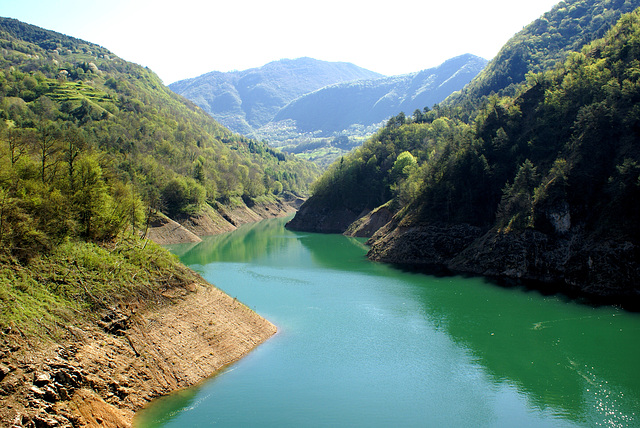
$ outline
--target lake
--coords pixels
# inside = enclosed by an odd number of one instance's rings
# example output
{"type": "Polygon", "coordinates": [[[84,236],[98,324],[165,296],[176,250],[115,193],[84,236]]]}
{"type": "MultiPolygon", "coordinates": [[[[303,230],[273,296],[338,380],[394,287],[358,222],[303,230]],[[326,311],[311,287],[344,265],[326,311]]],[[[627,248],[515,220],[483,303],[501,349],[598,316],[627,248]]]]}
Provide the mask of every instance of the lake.
{"type": "Polygon", "coordinates": [[[505,288],[478,277],[434,276],[405,271],[367,260],[364,240],[342,236],[295,232],[284,229],[285,219],[275,219],[244,226],[231,233],[205,238],[201,243],[170,246],[182,261],[208,280],[277,325],[279,332],[248,355],[199,386],[159,399],[136,416],[137,427],[610,427],[640,426],[640,315],[609,306],[595,307],[578,303],[560,295],[548,296],[520,287],[505,288]]]}

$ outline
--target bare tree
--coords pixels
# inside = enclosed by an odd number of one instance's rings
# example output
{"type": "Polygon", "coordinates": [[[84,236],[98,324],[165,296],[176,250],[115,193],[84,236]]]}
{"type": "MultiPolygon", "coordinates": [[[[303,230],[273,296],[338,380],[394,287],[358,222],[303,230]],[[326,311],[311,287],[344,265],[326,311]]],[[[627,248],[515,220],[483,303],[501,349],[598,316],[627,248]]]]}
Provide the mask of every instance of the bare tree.
{"type": "Polygon", "coordinates": [[[33,145],[34,137],[33,133],[27,130],[23,130],[12,127],[7,129],[5,133],[5,137],[8,144],[11,165],[14,166],[22,156],[28,152],[29,147],[33,145]]]}
{"type": "Polygon", "coordinates": [[[74,179],[76,167],[76,161],[87,145],[81,132],[76,127],[69,127],[64,133],[63,137],[64,139],[64,159],[67,164],[69,185],[72,195],[75,191],[75,184],[74,179]]]}

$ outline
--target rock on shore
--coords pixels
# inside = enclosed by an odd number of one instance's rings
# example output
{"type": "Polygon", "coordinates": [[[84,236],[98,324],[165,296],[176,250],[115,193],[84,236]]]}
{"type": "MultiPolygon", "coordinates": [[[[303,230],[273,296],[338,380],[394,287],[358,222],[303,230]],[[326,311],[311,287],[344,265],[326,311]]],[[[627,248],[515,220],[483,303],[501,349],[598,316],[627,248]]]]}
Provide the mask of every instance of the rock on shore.
{"type": "Polygon", "coordinates": [[[583,235],[579,231],[567,233],[561,236],[551,235],[534,230],[507,232],[492,229],[488,231],[465,224],[448,225],[436,224],[408,227],[394,227],[388,224],[369,241],[371,248],[368,254],[370,259],[389,263],[443,267],[453,272],[472,273],[496,278],[533,281],[542,284],[551,284],[548,288],[555,291],[588,296],[603,302],[625,303],[635,307],[640,300],[640,290],[636,282],[640,275],[640,248],[631,242],[610,240],[597,241],[583,235]]]}

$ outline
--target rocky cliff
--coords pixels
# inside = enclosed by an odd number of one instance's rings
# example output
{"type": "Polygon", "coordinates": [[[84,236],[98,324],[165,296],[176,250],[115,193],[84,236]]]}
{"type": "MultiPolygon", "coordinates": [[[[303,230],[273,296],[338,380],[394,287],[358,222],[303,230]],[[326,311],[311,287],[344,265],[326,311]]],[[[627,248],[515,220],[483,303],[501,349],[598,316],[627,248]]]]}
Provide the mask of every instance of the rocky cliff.
{"type": "Polygon", "coordinates": [[[439,224],[409,227],[395,227],[390,222],[368,241],[371,246],[368,257],[373,260],[403,265],[444,268],[452,272],[469,273],[504,279],[533,282],[534,286],[552,291],[589,297],[600,302],[611,303],[622,303],[631,308],[639,308],[640,298],[636,282],[640,275],[640,248],[631,241],[609,239],[600,241],[575,230],[561,236],[530,230],[519,232],[505,232],[493,229],[487,231],[480,228],[464,224],[452,225],[439,224]]]}
{"type": "Polygon", "coordinates": [[[559,217],[551,215],[551,220],[556,219],[554,228],[547,233],[532,229],[507,232],[496,228],[488,229],[462,223],[458,224],[437,223],[406,225],[394,218],[394,212],[386,205],[365,213],[356,213],[343,209],[324,208],[320,210],[312,206],[315,201],[310,200],[287,225],[290,229],[326,233],[343,233],[350,236],[370,237],[367,243],[370,247],[367,257],[372,260],[432,271],[481,275],[493,278],[521,282],[552,292],[561,292],[576,296],[583,296],[602,303],[621,303],[630,308],[640,308],[640,294],[636,282],[640,275],[640,247],[629,240],[610,238],[604,239],[584,233],[580,226],[568,224],[559,217]]]}

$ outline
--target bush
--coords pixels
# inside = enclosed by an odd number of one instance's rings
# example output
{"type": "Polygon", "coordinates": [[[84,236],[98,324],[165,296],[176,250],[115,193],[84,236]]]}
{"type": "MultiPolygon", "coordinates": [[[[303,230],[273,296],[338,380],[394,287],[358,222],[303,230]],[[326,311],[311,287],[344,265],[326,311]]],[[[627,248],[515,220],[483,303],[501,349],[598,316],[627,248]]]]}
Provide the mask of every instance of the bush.
{"type": "Polygon", "coordinates": [[[205,202],[206,194],[205,188],[194,179],[189,177],[177,176],[168,182],[162,191],[162,199],[166,212],[171,216],[182,214],[192,214],[198,211],[205,202]]]}

